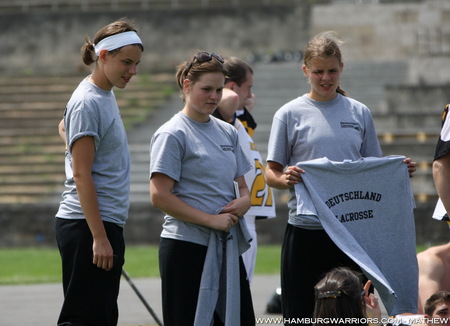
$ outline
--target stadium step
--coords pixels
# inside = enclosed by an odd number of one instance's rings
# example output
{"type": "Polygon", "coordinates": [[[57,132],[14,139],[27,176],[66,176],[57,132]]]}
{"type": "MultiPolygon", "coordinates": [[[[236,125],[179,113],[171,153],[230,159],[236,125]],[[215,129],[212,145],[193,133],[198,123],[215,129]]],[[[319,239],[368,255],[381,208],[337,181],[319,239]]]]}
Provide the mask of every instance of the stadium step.
{"type": "MultiPolygon", "coordinates": [[[[0,93],[2,97],[0,129],[0,179],[4,185],[0,189],[0,202],[40,201],[46,196],[52,200],[59,197],[64,181],[64,144],[58,135],[57,128],[66,104],[73,90],[84,76],[50,77],[27,77],[0,78],[0,93]]],[[[395,92],[402,89],[401,82],[407,79],[407,67],[400,63],[375,63],[351,62],[346,64],[346,71],[342,83],[346,91],[371,109],[384,155],[406,155],[418,163],[418,170],[411,180],[416,198],[430,198],[436,195],[431,174],[431,165],[441,125],[440,116],[444,103],[428,103],[434,110],[426,110],[414,101],[410,102],[402,95],[395,97],[395,92]]],[[[151,137],[158,127],[183,107],[177,93],[173,74],[157,74],[153,75],[138,75],[125,90],[114,90],[127,130],[132,161],[131,192],[132,201],[148,201],[149,147],[151,137]]],[[[267,146],[273,115],[285,103],[309,91],[310,86],[302,73],[298,62],[254,64],[254,85],[253,90],[256,95],[256,106],[253,112],[258,125],[253,138],[264,160],[267,155],[267,146]]]]}
{"type": "MultiPolygon", "coordinates": [[[[58,134],[57,126],[63,115],[65,106],[72,93],[84,76],[65,76],[61,77],[49,76],[21,76],[10,78],[0,78],[0,95],[2,99],[0,106],[0,113],[2,117],[0,121],[0,203],[30,203],[45,200],[59,200],[65,179],[64,170],[64,143],[58,134]]],[[[134,125],[143,121],[174,92],[175,84],[172,74],[161,74],[151,75],[139,75],[135,77],[125,90],[115,89],[114,92],[121,110],[121,114],[128,133],[132,131],[134,125]]]]}

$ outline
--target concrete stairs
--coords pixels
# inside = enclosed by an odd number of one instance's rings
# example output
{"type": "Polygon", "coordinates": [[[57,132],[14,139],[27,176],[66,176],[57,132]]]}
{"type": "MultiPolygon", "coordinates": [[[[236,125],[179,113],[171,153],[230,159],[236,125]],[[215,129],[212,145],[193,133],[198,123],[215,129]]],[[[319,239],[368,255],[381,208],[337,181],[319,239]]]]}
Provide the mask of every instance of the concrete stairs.
{"type": "MultiPolygon", "coordinates": [[[[0,146],[0,204],[7,203],[11,204],[32,203],[46,201],[55,202],[59,201],[65,179],[64,170],[64,144],[58,133],[57,126],[63,115],[65,106],[73,91],[84,76],[54,77],[24,77],[0,78],[0,146]]],[[[126,90],[115,89],[115,93],[127,131],[132,131],[132,126],[147,119],[149,114],[166,100],[174,92],[174,82],[171,74],[145,75],[136,76],[126,90]]]]}
{"type": "MultiPolygon", "coordinates": [[[[57,132],[57,125],[63,114],[66,102],[83,76],[69,77],[21,77],[0,79],[0,116],[0,203],[23,203],[45,201],[59,202],[64,180],[64,146],[57,132]]],[[[403,63],[377,63],[351,62],[346,64],[342,86],[349,94],[369,107],[373,114],[383,151],[385,155],[398,154],[413,158],[418,164],[419,169],[412,180],[413,190],[418,198],[432,198],[436,196],[430,168],[440,127],[440,113],[445,103],[436,95],[436,103],[427,98],[427,103],[432,110],[418,106],[418,102],[407,102],[409,96],[399,96],[403,91],[398,89],[407,79],[407,66],[403,63]]],[[[171,74],[138,75],[125,90],[115,90],[128,134],[132,164],[131,189],[131,201],[144,203],[149,201],[149,146],[151,137],[156,129],[182,108],[182,102],[175,90],[175,77],[171,74]]],[[[254,137],[255,142],[265,161],[267,154],[267,145],[273,116],[276,110],[288,101],[309,91],[309,86],[297,62],[277,62],[265,64],[255,64],[254,91],[257,103],[253,113],[258,124],[254,137]]]]}
{"type": "MultiPolygon", "coordinates": [[[[44,237],[51,245],[54,238],[52,217],[59,201],[65,179],[64,170],[64,145],[57,132],[57,126],[62,116],[67,100],[83,76],[69,77],[30,77],[0,78],[0,205],[2,209],[1,219],[4,243],[33,244],[44,237]]],[[[416,197],[417,243],[438,243],[448,238],[448,227],[443,223],[429,223],[436,197],[430,167],[437,138],[440,128],[440,117],[445,101],[437,96],[429,100],[428,107],[433,109],[423,110],[416,99],[406,102],[412,96],[400,96],[404,91],[396,92],[394,85],[388,87],[370,78],[371,72],[387,67],[372,63],[354,67],[343,79],[343,88],[360,101],[367,104],[372,110],[384,154],[399,154],[410,156],[417,162],[419,168],[411,182],[416,197]],[[363,71],[361,82],[346,86],[352,71],[363,71]],[[391,96],[398,100],[392,102],[391,96]]],[[[173,74],[144,75],[140,74],[124,91],[115,91],[127,129],[131,160],[131,198],[130,219],[125,230],[128,243],[158,243],[163,214],[151,206],[149,198],[149,147],[151,136],[161,125],[182,108],[182,102],[175,90],[173,74]]],[[[301,72],[299,63],[289,62],[280,62],[268,64],[255,64],[254,92],[258,98],[254,113],[258,125],[253,138],[265,161],[267,154],[267,146],[273,115],[278,108],[288,101],[308,91],[310,87],[301,72]]],[[[287,214],[286,207],[287,191],[275,191],[278,217],[258,223],[258,243],[280,243],[283,236],[287,214]]],[[[386,70],[401,69],[406,76],[406,69],[391,67],[386,70]]],[[[396,73],[400,80],[407,78],[396,73]]],[[[391,73],[386,71],[382,75],[391,73]]]]}
{"type": "Polygon", "coordinates": [[[183,108],[182,100],[177,93],[169,97],[163,105],[152,113],[147,120],[133,126],[132,132],[129,133],[128,137],[131,160],[131,182],[130,199],[132,203],[147,204],[150,202],[149,191],[149,177],[150,145],[151,138],[158,128],[172,117],[177,112],[183,108]]]}

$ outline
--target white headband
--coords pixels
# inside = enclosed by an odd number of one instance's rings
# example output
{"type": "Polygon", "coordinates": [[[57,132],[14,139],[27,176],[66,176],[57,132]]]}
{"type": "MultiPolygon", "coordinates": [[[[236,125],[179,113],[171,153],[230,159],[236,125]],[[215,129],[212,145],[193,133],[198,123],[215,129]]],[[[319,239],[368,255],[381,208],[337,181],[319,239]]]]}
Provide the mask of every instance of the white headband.
{"type": "Polygon", "coordinates": [[[128,31],[110,36],[103,39],[97,44],[94,44],[95,52],[98,57],[99,53],[103,50],[111,51],[127,45],[136,44],[143,44],[136,32],[132,31],[128,31]]]}

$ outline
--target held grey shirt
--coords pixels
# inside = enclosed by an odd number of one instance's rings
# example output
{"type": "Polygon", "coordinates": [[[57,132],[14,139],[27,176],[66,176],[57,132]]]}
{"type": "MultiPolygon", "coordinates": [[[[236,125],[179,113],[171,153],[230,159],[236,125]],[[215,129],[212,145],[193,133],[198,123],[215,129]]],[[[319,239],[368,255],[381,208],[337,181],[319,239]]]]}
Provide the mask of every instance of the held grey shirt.
{"type": "MultiPolygon", "coordinates": [[[[236,129],[231,125],[212,116],[208,122],[200,123],[179,112],[155,133],[151,141],[150,177],[153,173],[162,173],[175,180],[173,193],[190,206],[211,214],[219,214],[222,208],[235,198],[234,179],[243,175],[252,167],[241,147],[236,129]]],[[[208,247],[203,269],[195,321],[195,325],[211,325],[215,309],[220,313],[222,320],[226,319],[225,325],[239,325],[240,315],[239,310],[240,306],[239,257],[249,246],[250,239],[245,222],[241,217],[238,225],[233,226],[228,234],[204,226],[182,221],[166,214],[161,237],[187,241],[208,247]]]]}
{"type": "Polygon", "coordinates": [[[413,210],[415,206],[407,165],[404,161],[405,156],[387,156],[380,158],[367,157],[354,161],[335,162],[325,158],[302,162],[298,162],[298,166],[308,171],[302,176],[305,187],[294,186],[298,196],[306,189],[312,199],[314,207],[324,229],[336,245],[361,267],[378,291],[389,315],[404,313],[415,313],[417,309],[418,295],[418,266],[416,256],[415,222],[413,210]]]}

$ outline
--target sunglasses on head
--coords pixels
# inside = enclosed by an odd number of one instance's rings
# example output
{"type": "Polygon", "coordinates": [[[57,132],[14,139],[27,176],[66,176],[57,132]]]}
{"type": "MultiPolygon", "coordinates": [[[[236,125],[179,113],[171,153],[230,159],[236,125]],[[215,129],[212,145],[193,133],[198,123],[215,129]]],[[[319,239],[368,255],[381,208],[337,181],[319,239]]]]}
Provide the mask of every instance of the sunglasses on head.
{"type": "MultiPolygon", "coordinates": [[[[318,299],[335,299],[341,297],[341,294],[344,292],[337,290],[339,291],[328,291],[322,292],[318,294],[318,299]]],[[[364,297],[366,292],[364,289],[361,294],[362,297],[364,297]]],[[[344,294],[346,294],[345,291],[344,294]]]]}
{"type": "Polygon", "coordinates": [[[187,76],[190,70],[195,62],[202,63],[211,61],[214,58],[223,64],[224,60],[222,56],[213,52],[212,53],[206,52],[198,52],[193,58],[187,68],[185,74],[187,76]]]}

